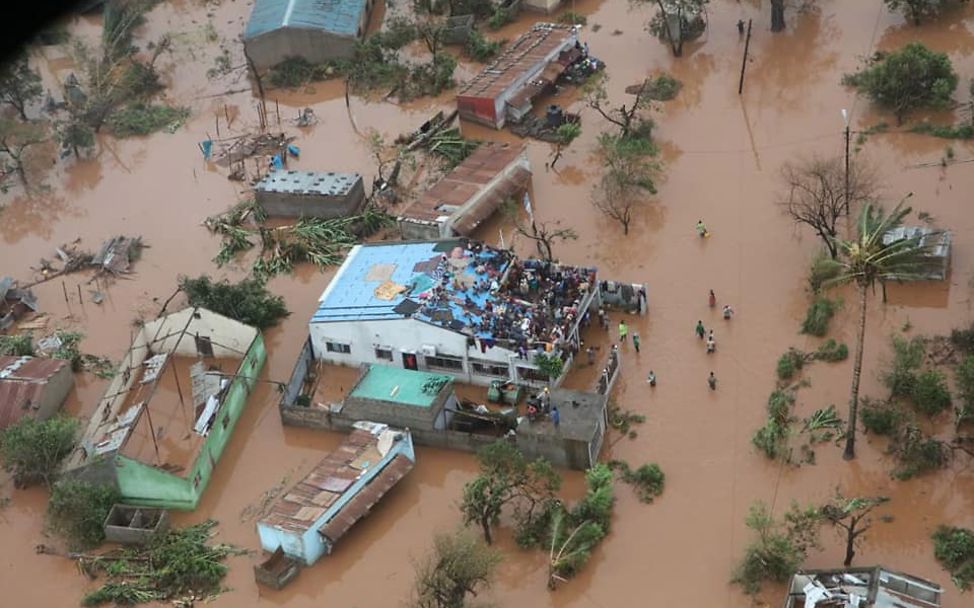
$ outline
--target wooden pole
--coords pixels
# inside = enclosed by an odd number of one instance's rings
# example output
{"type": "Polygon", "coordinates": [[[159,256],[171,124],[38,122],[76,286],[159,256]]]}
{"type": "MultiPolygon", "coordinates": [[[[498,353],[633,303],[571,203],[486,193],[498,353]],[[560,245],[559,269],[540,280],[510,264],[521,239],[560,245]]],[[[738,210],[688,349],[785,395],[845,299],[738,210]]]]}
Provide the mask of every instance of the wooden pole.
{"type": "MultiPolygon", "coordinates": [[[[851,133],[849,124],[846,124],[845,133],[845,167],[844,186],[845,212],[848,217],[850,210],[850,145],[851,133]]],[[[884,292],[884,303],[885,301],[885,290],[884,292]]]]}
{"type": "Polygon", "coordinates": [[[228,105],[224,104],[224,112],[226,120],[227,126],[229,128],[231,124],[231,121],[227,106],[228,105]]]}
{"type": "Polygon", "coordinates": [[[279,126],[281,122],[279,107],[279,103],[277,99],[275,99],[275,106],[277,118],[277,122],[279,126]]]}
{"type": "Polygon", "coordinates": [[[215,123],[217,136],[220,137],[219,120],[219,113],[215,114],[215,123]]]}
{"type": "Polygon", "coordinates": [[[69,300],[68,293],[67,293],[65,281],[62,278],[62,286],[64,297],[66,304],[69,304],[69,300]]]}
{"type": "Polygon", "coordinates": [[[80,283],[76,285],[79,300],[79,304],[83,306],[83,301],[81,288],[80,283]]]}
{"type": "Polygon", "coordinates": [[[179,398],[181,406],[181,412],[184,422],[188,428],[189,424],[186,414],[184,398],[182,393],[175,362],[173,359],[171,367],[179,398]]]}
{"type": "Polygon", "coordinates": [[[752,19],[748,19],[748,23],[747,34],[746,38],[741,70],[739,84],[739,95],[742,95],[746,67],[748,58],[749,48],[749,43],[751,38],[752,24],[752,19]]]}

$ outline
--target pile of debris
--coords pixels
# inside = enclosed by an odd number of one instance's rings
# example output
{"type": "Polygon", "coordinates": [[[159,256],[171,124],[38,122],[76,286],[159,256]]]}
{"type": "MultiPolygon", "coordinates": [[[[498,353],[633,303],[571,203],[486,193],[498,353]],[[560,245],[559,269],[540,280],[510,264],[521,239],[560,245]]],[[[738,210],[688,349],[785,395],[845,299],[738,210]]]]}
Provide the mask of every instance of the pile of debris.
{"type": "Polygon", "coordinates": [[[29,288],[22,289],[17,287],[16,281],[10,276],[0,278],[0,331],[6,330],[18,319],[29,312],[37,312],[37,302],[36,298],[29,288]]]}
{"type": "Polygon", "coordinates": [[[96,268],[95,278],[105,274],[110,274],[116,277],[125,274],[130,274],[132,263],[141,257],[142,250],[146,247],[140,236],[115,236],[103,242],[96,255],[79,248],[80,238],[71,243],[55,248],[55,257],[53,261],[41,257],[38,267],[31,269],[40,274],[40,278],[31,283],[27,287],[39,284],[59,276],[91,268],[96,268]],[[63,265],[59,269],[56,265],[58,261],[63,265]]]}
{"type": "Polygon", "coordinates": [[[248,134],[220,140],[212,140],[217,150],[206,150],[204,145],[204,156],[207,160],[211,160],[220,166],[229,167],[239,163],[253,156],[277,154],[287,150],[287,145],[296,138],[288,137],[284,132],[278,133],[268,133],[248,134]]]}
{"type": "Polygon", "coordinates": [[[563,143],[563,137],[558,130],[562,125],[571,123],[580,124],[581,119],[580,115],[566,112],[559,106],[550,104],[544,117],[528,114],[516,123],[509,123],[510,130],[515,134],[522,137],[529,137],[550,143],[563,143]]]}

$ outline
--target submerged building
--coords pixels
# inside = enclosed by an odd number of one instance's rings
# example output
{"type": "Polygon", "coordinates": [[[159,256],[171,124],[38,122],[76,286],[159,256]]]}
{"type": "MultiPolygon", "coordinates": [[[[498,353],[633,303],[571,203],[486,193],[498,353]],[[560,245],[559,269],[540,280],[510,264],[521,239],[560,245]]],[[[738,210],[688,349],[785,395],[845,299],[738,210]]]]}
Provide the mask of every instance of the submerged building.
{"type": "Polygon", "coordinates": [[[384,424],[363,421],[357,423],[339,448],[324,458],[300,481],[292,487],[270,507],[269,513],[258,522],[257,528],[262,548],[270,553],[280,549],[288,556],[310,565],[323,556],[331,553],[335,545],[354,524],[370,512],[372,507],[414,467],[415,457],[410,431],[391,428],[384,424]]]}
{"type": "Polygon", "coordinates": [[[458,112],[461,118],[497,129],[503,128],[508,121],[517,122],[531,111],[535,99],[543,93],[550,90],[567,68],[582,56],[578,46],[577,29],[572,26],[548,23],[537,23],[532,28],[504,47],[498,57],[472,79],[460,88],[456,98],[458,112]]]}
{"type": "Polygon", "coordinates": [[[27,416],[43,420],[58,412],[74,384],[74,377],[70,362],[65,360],[34,357],[22,357],[0,356],[0,430],[27,416]]]}
{"type": "Polygon", "coordinates": [[[405,239],[434,239],[469,235],[504,203],[510,200],[519,201],[529,188],[532,175],[525,146],[489,142],[481,145],[417,200],[402,211],[397,220],[401,235],[405,239]]]}
{"type": "Polygon", "coordinates": [[[256,0],[243,35],[244,47],[248,58],[260,69],[272,67],[289,58],[301,58],[313,64],[320,64],[334,59],[352,57],[355,45],[363,36],[366,31],[375,0],[256,0]]]}
{"type": "Polygon", "coordinates": [[[362,177],[356,173],[316,172],[306,171],[285,170],[271,172],[254,187],[256,201],[270,217],[308,217],[328,219],[353,215],[359,211],[365,202],[365,193],[362,177]]]}
{"type": "Polygon", "coordinates": [[[933,229],[929,227],[913,226],[902,226],[893,229],[883,235],[882,241],[885,246],[906,239],[915,239],[917,244],[923,253],[923,257],[921,269],[921,280],[945,280],[949,274],[951,246],[951,235],[949,231],[933,229]]]}
{"type": "Polygon", "coordinates": [[[853,567],[830,570],[804,570],[793,575],[789,584],[789,590],[782,608],[939,608],[943,590],[938,584],[910,575],[875,566],[871,567],[853,567]]]}
{"type": "MultiPolygon", "coordinates": [[[[451,240],[356,245],[322,294],[308,328],[315,359],[346,366],[376,363],[409,369],[448,374],[461,381],[485,385],[497,379],[531,385],[558,384],[563,377],[549,378],[534,361],[539,353],[561,358],[567,371],[580,343],[579,324],[597,301],[599,285],[596,270],[531,259],[519,260],[511,252],[464,239],[451,240]]],[[[644,291],[636,300],[645,301],[644,291]]]]}
{"type": "Polygon", "coordinates": [[[136,334],[105,393],[97,405],[78,446],[65,463],[66,473],[92,482],[116,485],[126,504],[194,510],[211,477],[241,415],[266,357],[263,340],[258,330],[202,308],[188,308],[145,323],[136,334]]]}

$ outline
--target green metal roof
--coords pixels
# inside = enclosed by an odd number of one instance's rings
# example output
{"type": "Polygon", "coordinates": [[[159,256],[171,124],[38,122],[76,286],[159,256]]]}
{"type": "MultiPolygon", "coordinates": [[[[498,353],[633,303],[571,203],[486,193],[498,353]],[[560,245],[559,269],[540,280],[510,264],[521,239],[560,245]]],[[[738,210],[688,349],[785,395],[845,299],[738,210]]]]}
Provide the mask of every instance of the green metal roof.
{"type": "Polygon", "coordinates": [[[383,365],[372,365],[351,392],[350,396],[354,397],[372,399],[420,407],[430,407],[435,399],[439,391],[431,394],[423,390],[424,385],[431,380],[443,380],[450,381],[451,377],[446,375],[417,371],[383,365]]]}
{"type": "Polygon", "coordinates": [[[244,38],[249,39],[280,28],[319,29],[339,34],[356,36],[363,12],[366,10],[366,0],[256,0],[254,7],[244,33],[244,38]]]}

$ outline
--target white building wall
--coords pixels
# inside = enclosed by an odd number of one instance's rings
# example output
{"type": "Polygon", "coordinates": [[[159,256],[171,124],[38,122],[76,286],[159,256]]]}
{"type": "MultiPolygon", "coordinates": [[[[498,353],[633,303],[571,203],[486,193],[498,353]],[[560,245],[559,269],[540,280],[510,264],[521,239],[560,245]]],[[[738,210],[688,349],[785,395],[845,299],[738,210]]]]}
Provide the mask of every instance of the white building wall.
{"type": "MultiPolygon", "coordinates": [[[[382,364],[403,368],[403,354],[416,354],[419,370],[450,374],[462,382],[485,385],[499,377],[473,373],[470,358],[508,365],[512,375],[517,358],[516,353],[506,348],[495,346],[482,352],[476,343],[468,348],[466,336],[428,323],[413,319],[393,319],[376,321],[347,321],[312,323],[309,329],[315,358],[330,363],[357,367],[362,364],[382,364]],[[456,371],[440,368],[427,368],[423,349],[424,345],[435,347],[437,355],[463,358],[463,370],[456,371]],[[350,345],[350,353],[328,352],[326,342],[350,345]],[[392,361],[376,357],[376,348],[392,349],[392,361]]],[[[527,361],[520,360],[520,365],[532,367],[527,361]]],[[[510,374],[507,379],[514,379],[510,374]]]]}

